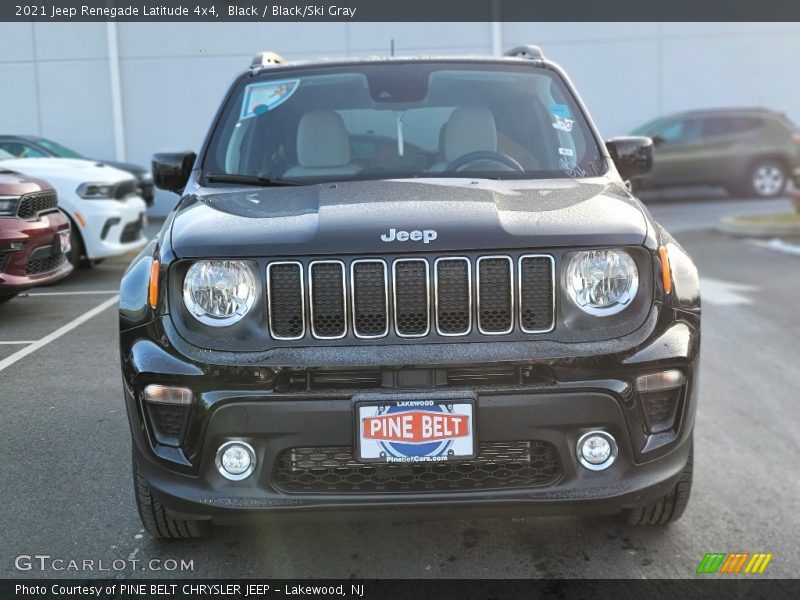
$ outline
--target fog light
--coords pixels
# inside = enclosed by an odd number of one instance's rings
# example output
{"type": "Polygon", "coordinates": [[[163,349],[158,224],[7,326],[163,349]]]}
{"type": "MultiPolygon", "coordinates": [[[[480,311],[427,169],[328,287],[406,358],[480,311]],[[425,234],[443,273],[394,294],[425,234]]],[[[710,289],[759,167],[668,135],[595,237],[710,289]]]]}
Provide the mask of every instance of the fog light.
{"type": "Polygon", "coordinates": [[[581,436],[578,441],[577,446],[577,453],[579,461],[584,467],[590,470],[597,471],[606,469],[612,465],[616,458],[618,450],[616,442],[612,436],[606,432],[602,431],[591,431],[581,436]]]}
{"type": "Polygon", "coordinates": [[[186,387],[168,386],[157,384],[150,384],[145,387],[144,392],[144,399],[149,402],[165,404],[190,405],[192,401],[192,392],[186,387]]]}
{"type": "Polygon", "coordinates": [[[254,471],[256,462],[255,452],[251,446],[243,442],[227,442],[219,448],[216,457],[216,466],[221,475],[230,480],[237,481],[245,479],[254,471]]]}

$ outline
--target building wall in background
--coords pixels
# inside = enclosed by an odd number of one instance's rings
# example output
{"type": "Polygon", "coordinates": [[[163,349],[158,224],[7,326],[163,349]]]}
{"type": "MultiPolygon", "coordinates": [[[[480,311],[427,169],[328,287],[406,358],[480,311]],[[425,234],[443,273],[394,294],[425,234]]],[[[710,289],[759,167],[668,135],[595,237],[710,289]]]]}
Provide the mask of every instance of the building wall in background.
{"type": "MultiPolygon", "coordinates": [[[[565,66],[605,137],[622,134],[655,116],[686,109],[718,106],[761,105],[781,110],[800,123],[800,86],[794,76],[800,69],[800,23],[504,23],[494,31],[503,50],[522,43],[539,43],[546,55],[565,66]]],[[[198,147],[232,76],[247,66],[254,52],[274,49],[289,60],[327,56],[387,55],[393,38],[397,54],[491,54],[494,40],[492,23],[292,23],[270,24],[230,23],[117,23],[126,160],[147,164],[154,150],[198,147]]],[[[1,23],[0,34],[0,132],[37,134],[51,137],[92,157],[114,158],[115,148],[106,23],[1,23]]],[[[154,214],[167,212],[176,197],[160,192],[154,214]]]]}

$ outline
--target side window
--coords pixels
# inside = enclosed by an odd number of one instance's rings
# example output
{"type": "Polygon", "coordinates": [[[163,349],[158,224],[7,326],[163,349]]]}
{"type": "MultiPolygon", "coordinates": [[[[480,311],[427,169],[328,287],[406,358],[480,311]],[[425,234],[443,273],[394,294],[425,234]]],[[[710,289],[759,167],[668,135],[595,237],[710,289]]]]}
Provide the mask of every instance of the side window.
{"type": "Polygon", "coordinates": [[[29,145],[20,142],[8,141],[0,142],[0,149],[1,149],[18,158],[37,158],[46,156],[44,153],[29,145]]]}
{"type": "Polygon", "coordinates": [[[688,119],[673,122],[666,126],[657,136],[666,143],[686,143],[699,140],[700,136],[700,121],[697,119],[688,119]]]}
{"type": "Polygon", "coordinates": [[[750,133],[760,128],[762,124],[761,120],[755,117],[738,117],[733,116],[729,117],[712,117],[704,120],[703,129],[703,136],[708,138],[736,135],[740,135],[750,133]]]}

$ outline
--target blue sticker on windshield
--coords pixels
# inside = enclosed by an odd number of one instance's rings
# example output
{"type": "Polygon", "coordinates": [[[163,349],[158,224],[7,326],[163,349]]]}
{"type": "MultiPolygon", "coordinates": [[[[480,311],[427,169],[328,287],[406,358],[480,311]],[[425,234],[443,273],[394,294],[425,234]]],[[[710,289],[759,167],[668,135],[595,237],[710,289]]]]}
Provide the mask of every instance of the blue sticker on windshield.
{"type": "Polygon", "coordinates": [[[299,86],[300,79],[275,81],[246,85],[240,119],[244,119],[259,115],[275,108],[290,98],[299,86]]]}
{"type": "Polygon", "coordinates": [[[553,116],[559,117],[563,119],[567,119],[571,118],[571,114],[568,106],[564,104],[554,103],[550,105],[550,111],[553,116]]]}

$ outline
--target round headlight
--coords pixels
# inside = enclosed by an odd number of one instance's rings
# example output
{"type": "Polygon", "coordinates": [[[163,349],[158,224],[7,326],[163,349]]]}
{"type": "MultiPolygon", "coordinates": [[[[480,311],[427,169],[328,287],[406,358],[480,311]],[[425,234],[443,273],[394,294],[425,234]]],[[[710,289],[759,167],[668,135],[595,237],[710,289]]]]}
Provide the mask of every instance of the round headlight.
{"type": "Polygon", "coordinates": [[[248,313],[254,304],[256,295],[256,285],[252,270],[245,263],[237,261],[212,261],[197,261],[189,269],[184,279],[183,296],[185,305],[194,318],[207,325],[218,327],[233,325],[248,313]]]}
{"type": "Polygon", "coordinates": [[[638,289],[638,270],[635,263],[629,254],[622,250],[604,249],[578,252],[571,260],[567,269],[566,286],[570,297],[584,312],[599,316],[604,316],[618,313],[631,303],[638,289]]]}

